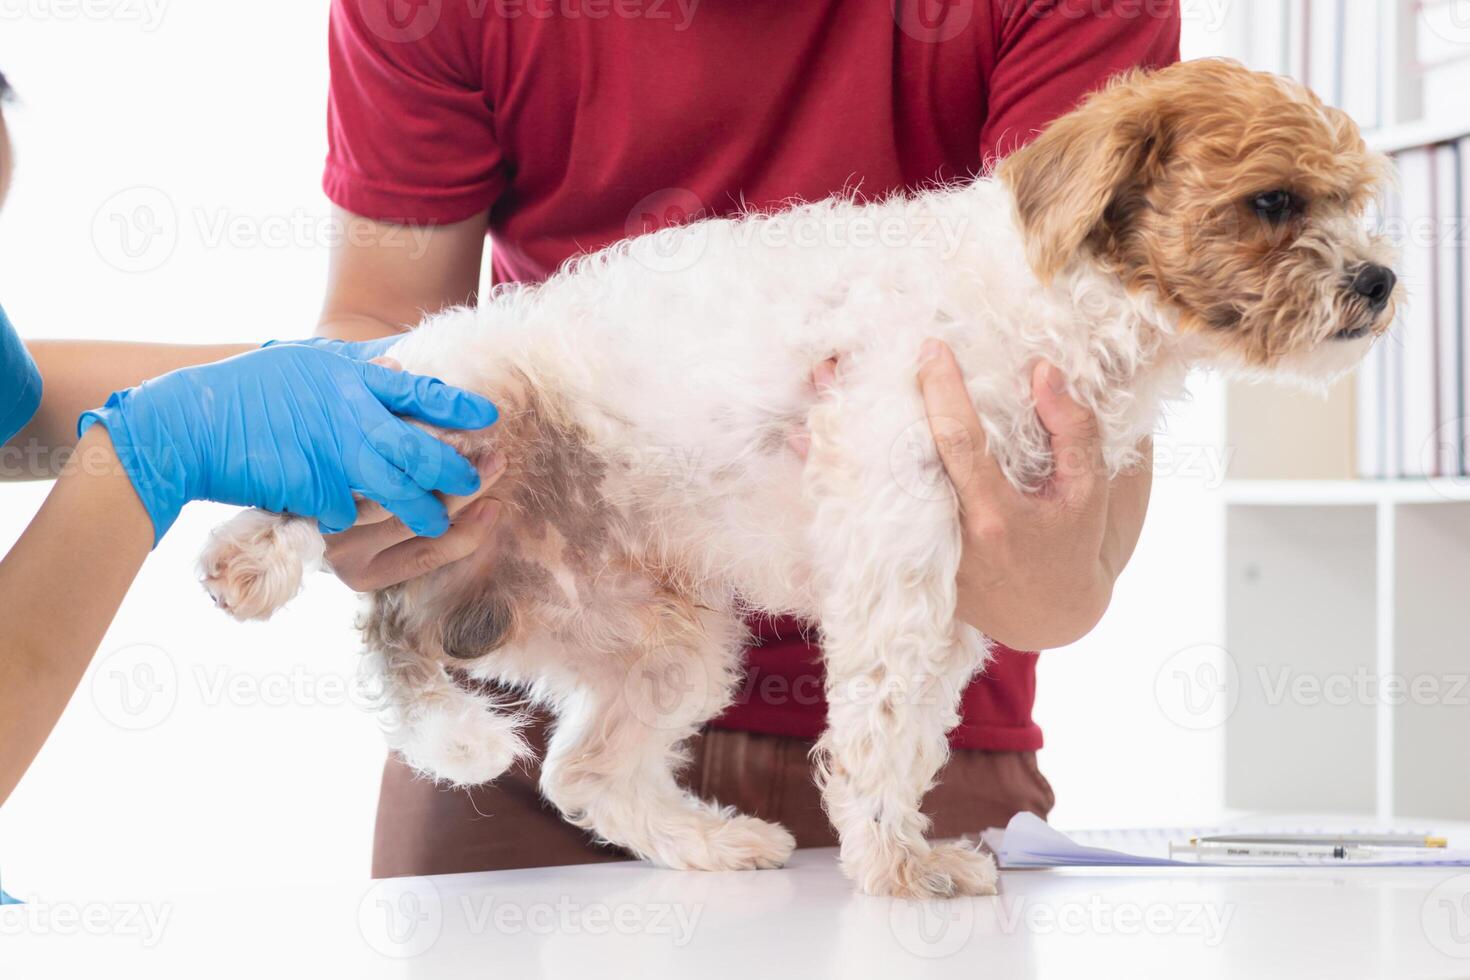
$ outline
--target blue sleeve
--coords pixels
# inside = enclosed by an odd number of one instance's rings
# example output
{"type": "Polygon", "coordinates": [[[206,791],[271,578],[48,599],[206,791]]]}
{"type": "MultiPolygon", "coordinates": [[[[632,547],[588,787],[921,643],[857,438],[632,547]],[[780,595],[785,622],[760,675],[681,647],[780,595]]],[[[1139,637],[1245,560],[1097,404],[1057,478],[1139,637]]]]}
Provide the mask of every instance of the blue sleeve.
{"type": "Polygon", "coordinates": [[[0,443],[6,442],[28,423],[40,404],[42,389],[42,380],[33,360],[11,325],[2,308],[0,308],[0,443]]]}

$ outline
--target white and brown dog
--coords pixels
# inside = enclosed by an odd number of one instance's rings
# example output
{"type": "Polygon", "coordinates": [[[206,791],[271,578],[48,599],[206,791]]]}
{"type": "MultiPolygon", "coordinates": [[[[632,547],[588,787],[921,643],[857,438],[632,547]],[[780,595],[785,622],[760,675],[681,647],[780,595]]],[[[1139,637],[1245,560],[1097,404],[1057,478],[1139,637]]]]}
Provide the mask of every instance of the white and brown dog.
{"type": "MultiPolygon", "coordinates": [[[[515,686],[560,719],[542,768],[541,789],[570,821],[659,864],[675,868],[742,869],[781,866],[794,844],[783,828],[693,797],[676,783],[682,742],[728,703],[739,676],[747,612],[796,615],[821,626],[830,712],[815,763],[846,871],[865,893],[920,896],[992,893],[994,862],[967,843],[928,843],[919,803],[943,763],[960,690],[987,662],[987,640],[955,618],[962,515],[942,473],[915,379],[921,343],[932,335],[954,348],[994,456],[1018,488],[1043,484],[1053,463],[1029,393],[1036,361],[1052,361],[1100,423],[1109,475],[1127,466],[1194,364],[1323,382],[1353,367],[1390,322],[1397,292],[1388,254],[1360,219],[1389,172],[1348,118],[1293,82],[1221,61],[1201,61],[1119,78],[984,177],[967,184],[869,204],[843,198],[657,232],[578,260],[542,285],[499,290],[478,307],[433,315],[391,350],[404,368],[476,390],[502,406],[502,421],[484,432],[441,434],[470,457],[501,450],[509,468],[493,489],[504,515],[484,552],[369,597],[363,629],[368,661],[386,691],[391,745],[424,774],[461,785],[492,780],[526,752],[515,710],[459,687],[444,667],[515,686]],[[808,382],[812,365],[838,354],[839,380],[818,395],[808,382]],[[812,442],[805,465],[787,448],[786,433],[805,424],[812,442]]],[[[206,587],[240,619],[264,618],[292,597],[324,551],[314,521],[248,511],[217,531],[201,561],[206,587]]]]}

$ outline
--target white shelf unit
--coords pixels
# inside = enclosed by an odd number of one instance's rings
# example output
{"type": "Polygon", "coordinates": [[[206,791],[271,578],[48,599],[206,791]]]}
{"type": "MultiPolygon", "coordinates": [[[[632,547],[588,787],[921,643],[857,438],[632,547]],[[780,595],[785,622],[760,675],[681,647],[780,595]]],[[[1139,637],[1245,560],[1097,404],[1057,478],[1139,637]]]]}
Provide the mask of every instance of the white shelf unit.
{"type": "Polygon", "coordinates": [[[1233,662],[1236,701],[1226,724],[1226,805],[1247,810],[1373,812],[1383,821],[1398,817],[1470,819],[1470,480],[1428,481],[1236,481],[1226,484],[1226,648],[1233,662]]]}

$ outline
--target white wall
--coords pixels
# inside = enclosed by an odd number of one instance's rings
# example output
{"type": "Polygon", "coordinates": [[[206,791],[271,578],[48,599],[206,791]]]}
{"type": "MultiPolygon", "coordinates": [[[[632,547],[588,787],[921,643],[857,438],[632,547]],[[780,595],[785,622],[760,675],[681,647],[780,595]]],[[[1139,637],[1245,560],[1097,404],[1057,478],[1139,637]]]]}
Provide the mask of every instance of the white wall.
{"type": "MultiPolygon", "coordinates": [[[[109,19],[59,19],[67,5],[0,5],[0,63],[21,100],[6,110],[19,170],[0,222],[0,299],[23,336],[216,341],[309,335],[315,325],[331,231],[318,181],[325,149],[326,0],[267,0],[250,4],[152,1],[158,22],[126,19],[145,4],[118,0],[109,19]],[[135,254],[123,252],[125,225],[135,254]]],[[[54,896],[74,880],[101,887],[366,874],[382,746],[372,718],[342,700],[355,660],[351,593],[324,574],[280,620],[261,626],[236,626],[215,611],[193,578],[192,563],[206,533],[229,509],[192,507],[152,557],[100,649],[97,663],[33,768],[0,814],[0,869],[19,887],[54,896]]],[[[0,486],[0,546],[10,545],[40,501],[44,486],[0,486]]]]}
{"type": "MultiPolygon", "coordinates": [[[[317,180],[325,147],[325,0],[260,0],[252,4],[116,0],[110,18],[62,20],[63,4],[0,6],[0,62],[22,100],[8,111],[20,168],[0,225],[0,297],[22,334],[197,341],[242,340],[308,334],[315,320],[330,233],[317,180]],[[134,255],[123,250],[122,228],[131,231],[134,255]]],[[[343,692],[353,667],[352,597],[325,575],[270,625],[240,627],[219,616],[193,581],[192,562],[205,533],[227,510],[202,506],[191,509],[148,563],[50,743],[0,815],[0,869],[28,891],[54,895],[82,886],[109,890],[366,874],[382,748],[373,722],[343,692]]],[[[1038,714],[1049,739],[1042,761],[1060,793],[1056,819],[1073,824],[1184,819],[1219,806],[1221,771],[1219,733],[1181,729],[1155,695],[1155,679],[1171,654],[1219,640],[1222,552],[1219,508],[1209,492],[1219,470],[1220,392],[1207,382],[1159,442],[1161,471],[1145,537],[1104,625],[1077,647],[1043,656],[1038,714]]],[[[42,486],[0,486],[0,547],[12,543],[41,498],[42,486]]],[[[1200,23],[1190,46],[1197,51],[1219,45],[1200,23]]]]}

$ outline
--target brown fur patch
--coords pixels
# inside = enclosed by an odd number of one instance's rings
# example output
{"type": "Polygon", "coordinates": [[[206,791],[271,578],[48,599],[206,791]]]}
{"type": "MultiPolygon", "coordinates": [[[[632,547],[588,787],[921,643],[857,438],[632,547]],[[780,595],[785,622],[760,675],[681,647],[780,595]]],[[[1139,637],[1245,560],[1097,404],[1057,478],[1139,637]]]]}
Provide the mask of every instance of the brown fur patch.
{"type": "Polygon", "coordinates": [[[1290,353],[1312,347],[1340,331],[1388,328],[1393,310],[1370,310],[1350,288],[1353,270],[1363,263],[1385,261],[1382,245],[1352,246],[1346,232],[1386,181],[1387,160],[1369,151],[1352,119],[1293,82],[1222,60],[1187,61],[1153,73],[1125,73],[1001,164],[998,173],[1013,191],[1032,266],[1042,280],[1050,280],[1086,249],[1132,288],[1149,291],[1181,312],[1183,329],[1208,330],[1249,364],[1268,366],[1290,353]],[[1288,191],[1296,204],[1283,220],[1268,220],[1250,204],[1259,194],[1288,191]]]}

